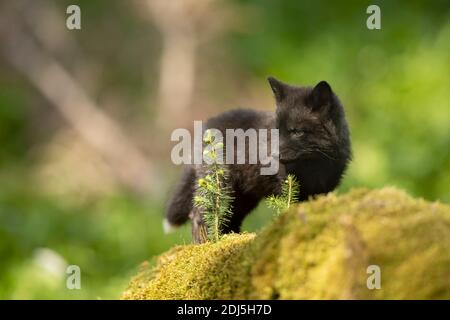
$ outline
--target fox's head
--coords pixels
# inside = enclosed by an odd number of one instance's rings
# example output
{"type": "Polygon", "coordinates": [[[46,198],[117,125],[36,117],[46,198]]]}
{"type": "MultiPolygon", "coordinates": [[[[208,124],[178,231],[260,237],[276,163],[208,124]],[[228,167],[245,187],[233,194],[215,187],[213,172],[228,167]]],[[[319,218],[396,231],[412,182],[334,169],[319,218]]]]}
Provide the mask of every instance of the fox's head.
{"type": "Polygon", "coordinates": [[[288,163],[301,160],[309,160],[321,159],[336,160],[345,154],[348,158],[350,144],[348,131],[343,108],[338,99],[327,82],[321,81],[314,87],[299,87],[286,84],[270,76],[268,79],[275,97],[277,106],[276,115],[276,125],[279,130],[280,140],[279,150],[281,163],[288,163]]]}

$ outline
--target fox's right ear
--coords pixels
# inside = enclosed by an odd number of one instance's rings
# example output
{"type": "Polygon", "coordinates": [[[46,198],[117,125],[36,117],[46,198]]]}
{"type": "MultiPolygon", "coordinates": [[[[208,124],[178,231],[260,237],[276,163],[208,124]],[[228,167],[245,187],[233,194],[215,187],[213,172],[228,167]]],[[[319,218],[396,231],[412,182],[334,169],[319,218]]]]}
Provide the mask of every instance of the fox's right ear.
{"type": "Polygon", "coordinates": [[[269,76],[268,79],[268,81],[274,94],[276,101],[280,101],[283,100],[286,95],[286,87],[287,85],[278,80],[271,76],[269,76]]]}

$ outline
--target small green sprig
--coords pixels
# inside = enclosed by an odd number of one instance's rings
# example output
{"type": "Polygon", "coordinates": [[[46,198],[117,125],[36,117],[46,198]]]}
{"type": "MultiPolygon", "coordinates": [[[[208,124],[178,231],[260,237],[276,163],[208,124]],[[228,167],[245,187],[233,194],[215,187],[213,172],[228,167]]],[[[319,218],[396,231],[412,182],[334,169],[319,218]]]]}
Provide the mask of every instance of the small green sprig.
{"type": "Polygon", "coordinates": [[[194,198],[194,205],[203,212],[203,220],[207,228],[209,240],[215,242],[219,240],[221,236],[221,228],[228,222],[231,215],[231,202],[233,198],[230,189],[227,185],[227,173],[224,165],[218,162],[218,151],[223,149],[223,143],[215,141],[214,137],[208,129],[205,133],[204,142],[206,147],[204,153],[209,159],[210,164],[207,164],[206,175],[202,178],[198,179],[196,195],[194,198]]]}
{"type": "Polygon", "coordinates": [[[272,195],[266,198],[266,202],[267,206],[275,211],[277,215],[286,210],[294,203],[298,201],[299,188],[299,184],[297,180],[294,175],[289,174],[283,183],[282,186],[281,194],[276,196],[277,195],[272,195]]]}

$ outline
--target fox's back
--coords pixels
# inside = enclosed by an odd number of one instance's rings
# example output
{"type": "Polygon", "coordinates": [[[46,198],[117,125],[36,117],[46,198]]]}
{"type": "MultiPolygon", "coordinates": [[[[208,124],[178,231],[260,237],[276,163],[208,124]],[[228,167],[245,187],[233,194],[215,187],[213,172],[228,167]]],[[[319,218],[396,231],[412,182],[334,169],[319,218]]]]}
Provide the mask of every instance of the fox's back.
{"type": "Polygon", "coordinates": [[[241,129],[246,130],[251,128],[258,129],[268,129],[275,128],[275,114],[271,112],[267,112],[259,111],[251,109],[234,109],[220,114],[207,120],[205,129],[210,129],[214,128],[220,130],[225,136],[225,129],[241,129]]]}
{"type": "MultiPolygon", "coordinates": [[[[242,194],[242,196],[258,201],[263,197],[272,194],[277,193],[280,188],[280,180],[278,172],[272,175],[261,175],[261,168],[262,166],[258,159],[256,164],[249,163],[249,148],[253,148],[252,152],[257,152],[256,145],[252,144],[250,140],[246,138],[245,143],[245,164],[240,164],[236,163],[236,153],[244,151],[236,149],[236,141],[233,141],[235,158],[233,163],[227,163],[226,166],[229,176],[230,184],[235,193],[242,194]]],[[[244,132],[250,129],[255,129],[257,135],[260,129],[266,129],[268,133],[268,140],[270,140],[270,130],[275,128],[275,114],[270,112],[266,112],[249,109],[235,109],[230,111],[225,112],[207,120],[205,129],[216,129],[221,131],[224,138],[224,145],[227,146],[227,138],[226,129],[242,129],[244,132]]],[[[204,167],[202,165],[197,168],[198,175],[202,175],[204,167]]],[[[270,144],[267,149],[270,153],[270,144]]],[[[225,150],[225,153],[230,151],[225,150]]]]}

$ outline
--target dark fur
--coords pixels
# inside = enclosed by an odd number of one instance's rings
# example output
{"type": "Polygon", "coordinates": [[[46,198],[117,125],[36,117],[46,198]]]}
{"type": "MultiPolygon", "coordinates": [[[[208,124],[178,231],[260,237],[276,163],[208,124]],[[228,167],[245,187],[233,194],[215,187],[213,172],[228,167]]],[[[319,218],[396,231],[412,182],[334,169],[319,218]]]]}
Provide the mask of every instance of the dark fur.
{"type": "MultiPolygon", "coordinates": [[[[234,199],[232,206],[233,215],[228,225],[223,227],[223,232],[239,232],[241,224],[246,215],[256,207],[261,199],[272,194],[279,194],[282,182],[288,172],[294,174],[300,183],[299,199],[303,201],[314,195],[330,192],[338,185],[350,159],[351,154],[349,133],[342,105],[327,83],[322,81],[315,88],[290,86],[270,77],[269,81],[275,96],[277,107],[276,113],[268,113],[245,109],[241,109],[229,111],[208,120],[204,129],[209,128],[219,129],[224,135],[227,128],[241,128],[245,130],[249,128],[262,129],[278,128],[280,135],[280,169],[278,174],[272,176],[260,175],[260,164],[227,165],[230,186],[232,190],[234,199]]],[[[193,210],[192,199],[195,192],[195,181],[204,174],[204,166],[186,166],[181,179],[169,203],[166,216],[171,225],[180,225],[187,221],[193,210]]]]}

